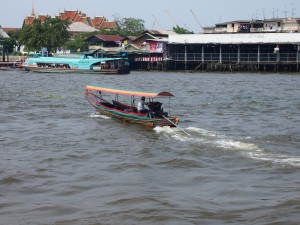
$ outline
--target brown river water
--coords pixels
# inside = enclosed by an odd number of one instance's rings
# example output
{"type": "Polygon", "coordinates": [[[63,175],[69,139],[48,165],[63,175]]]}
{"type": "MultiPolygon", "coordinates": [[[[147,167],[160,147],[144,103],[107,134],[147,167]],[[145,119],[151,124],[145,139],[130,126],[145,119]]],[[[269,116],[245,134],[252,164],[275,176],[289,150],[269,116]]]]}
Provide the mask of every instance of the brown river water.
{"type": "Polygon", "coordinates": [[[45,74],[25,73],[18,71],[0,71],[0,219],[0,224],[53,224],[57,225],[148,224],[188,225],[197,224],[300,224],[300,76],[287,74],[209,73],[133,72],[129,75],[45,74]],[[160,128],[150,129],[114,120],[96,113],[84,98],[84,89],[87,84],[96,84],[124,89],[151,91],[169,91],[176,96],[171,102],[171,113],[180,119],[180,127],[191,136],[176,128],[160,128]]]}

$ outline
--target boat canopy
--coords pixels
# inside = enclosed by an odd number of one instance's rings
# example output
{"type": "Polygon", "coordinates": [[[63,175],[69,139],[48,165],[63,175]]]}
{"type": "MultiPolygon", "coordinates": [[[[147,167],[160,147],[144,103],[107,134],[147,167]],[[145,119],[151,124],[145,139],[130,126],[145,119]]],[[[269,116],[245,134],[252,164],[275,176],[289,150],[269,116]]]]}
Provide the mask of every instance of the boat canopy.
{"type": "Polygon", "coordinates": [[[149,92],[131,91],[123,90],[111,88],[103,87],[92,85],[87,85],[86,88],[86,90],[97,91],[99,91],[107,93],[124,95],[137,96],[143,96],[152,98],[159,97],[174,97],[174,95],[169,92],[159,92],[157,93],[153,92],[149,92]]]}
{"type": "Polygon", "coordinates": [[[27,61],[31,63],[43,63],[62,64],[77,63],[81,61],[81,60],[85,60],[92,64],[98,63],[100,62],[115,61],[124,59],[122,58],[95,58],[91,57],[85,58],[67,58],[59,57],[61,58],[53,57],[39,57],[35,58],[29,58],[25,61],[27,61]]]}

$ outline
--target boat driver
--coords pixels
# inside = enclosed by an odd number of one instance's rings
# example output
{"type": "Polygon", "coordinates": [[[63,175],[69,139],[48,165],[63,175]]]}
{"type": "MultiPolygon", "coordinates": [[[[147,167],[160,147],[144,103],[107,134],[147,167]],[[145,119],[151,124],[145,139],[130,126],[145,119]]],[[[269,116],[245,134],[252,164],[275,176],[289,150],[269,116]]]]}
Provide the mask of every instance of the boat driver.
{"type": "Polygon", "coordinates": [[[141,97],[141,99],[138,104],[137,108],[139,113],[148,113],[149,111],[149,110],[145,108],[145,97],[143,97],[145,96],[141,97]]]}

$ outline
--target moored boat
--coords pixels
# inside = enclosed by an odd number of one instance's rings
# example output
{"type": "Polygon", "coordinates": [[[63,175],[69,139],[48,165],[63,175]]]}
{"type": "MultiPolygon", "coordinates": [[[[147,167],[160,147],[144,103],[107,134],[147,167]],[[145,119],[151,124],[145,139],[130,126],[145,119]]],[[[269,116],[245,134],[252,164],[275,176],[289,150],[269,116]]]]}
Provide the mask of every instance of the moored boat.
{"type": "Polygon", "coordinates": [[[94,58],[91,56],[84,55],[79,58],[47,57],[31,57],[26,59],[22,66],[26,70],[24,71],[29,71],[43,73],[84,73],[107,74],[130,74],[129,64],[126,59],[122,58],[94,58]]]}
{"type": "Polygon", "coordinates": [[[85,89],[86,90],[85,97],[90,104],[95,107],[97,111],[101,114],[127,122],[132,123],[143,125],[148,127],[153,128],[157,126],[166,126],[175,127],[179,122],[179,118],[170,116],[170,111],[166,111],[161,107],[163,102],[156,101],[159,97],[159,101],[164,98],[169,98],[169,109],[170,107],[170,98],[175,96],[169,92],[146,92],[130,91],[110,88],[93,85],[87,85],[85,89]],[[145,97],[149,100],[147,104],[149,109],[148,112],[139,112],[135,105],[135,101],[137,97],[145,97]],[[120,96],[125,96],[130,97],[130,102],[122,102],[118,100],[120,96]],[[113,97],[114,95],[114,100],[109,100],[113,97]]]}

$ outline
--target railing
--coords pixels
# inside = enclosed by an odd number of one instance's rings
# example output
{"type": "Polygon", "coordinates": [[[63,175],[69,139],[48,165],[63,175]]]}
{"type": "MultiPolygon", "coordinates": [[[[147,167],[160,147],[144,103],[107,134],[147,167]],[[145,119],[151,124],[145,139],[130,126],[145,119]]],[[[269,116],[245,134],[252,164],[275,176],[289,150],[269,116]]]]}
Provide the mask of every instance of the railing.
{"type": "Polygon", "coordinates": [[[294,53],[281,53],[277,55],[278,54],[270,53],[260,53],[259,55],[256,53],[240,53],[240,56],[236,53],[222,53],[220,58],[220,53],[204,53],[202,59],[202,53],[173,53],[167,57],[175,61],[193,61],[202,62],[200,61],[207,62],[227,62],[236,63],[240,62],[249,63],[277,63],[275,62],[284,63],[299,63],[300,61],[300,54],[294,53]],[[297,59],[298,56],[298,61],[297,59]]]}

